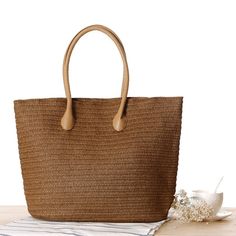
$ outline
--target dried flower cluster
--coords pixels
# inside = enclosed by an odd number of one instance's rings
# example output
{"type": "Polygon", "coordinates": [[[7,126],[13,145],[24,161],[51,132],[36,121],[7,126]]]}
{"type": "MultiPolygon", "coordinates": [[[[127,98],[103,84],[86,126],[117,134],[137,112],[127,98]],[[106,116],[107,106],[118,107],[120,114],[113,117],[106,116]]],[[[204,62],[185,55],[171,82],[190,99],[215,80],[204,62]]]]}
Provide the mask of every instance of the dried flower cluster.
{"type": "Polygon", "coordinates": [[[189,198],[187,195],[186,191],[182,190],[179,191],[179,192],[175,194],[175,198],[172,204],[172,208],[174,209],[174,214],[176,219],[181,221],[182,222],[186,223],[188,222],[195,221],[199,222],[210,217],[213,213],[213,209],[203,200],[198,198],[189,198]]]}

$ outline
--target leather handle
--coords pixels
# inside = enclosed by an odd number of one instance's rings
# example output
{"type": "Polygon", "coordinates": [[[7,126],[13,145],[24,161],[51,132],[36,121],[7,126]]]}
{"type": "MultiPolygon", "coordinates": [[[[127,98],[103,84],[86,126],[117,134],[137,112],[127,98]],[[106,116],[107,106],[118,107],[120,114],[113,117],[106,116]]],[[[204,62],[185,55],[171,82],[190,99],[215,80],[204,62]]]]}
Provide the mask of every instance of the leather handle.
{"type": "Polygon", "coordinates": [[[73,49],[80,38],[85,34],[91,31],[97,30],[102,32],[109,36],[113,41],[116,45],[120,53],[123,63],[123,79],[121,93],[121,101],[118,110],[113,119],[113,128],[118,131],[120,131],[124,129],[126,125],[126,121],[124,113],[125,106],[127,98],[129,82],[129,72],[128,65],[124,48],[122,43],[118,36],[110,29],[104,26],[100,25],[92,25],[85,28],[78,33],[72,40],[67,49],[64,57],[63,68],[63,77],[65,92],[67,99],[67,103],[66,110],[61,120],[61,125],[64,130],[71,130],[75,124],[75,120],[73,116],[73,112],[72,103],[71,93],[69,81],[69,63],[70,59],[73,49]]]}

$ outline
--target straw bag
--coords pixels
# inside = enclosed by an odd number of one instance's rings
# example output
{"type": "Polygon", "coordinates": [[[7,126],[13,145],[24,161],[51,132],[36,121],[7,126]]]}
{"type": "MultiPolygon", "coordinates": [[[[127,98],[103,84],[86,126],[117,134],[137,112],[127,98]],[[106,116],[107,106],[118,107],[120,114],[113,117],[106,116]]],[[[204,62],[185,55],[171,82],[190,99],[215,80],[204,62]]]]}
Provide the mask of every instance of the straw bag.
{"type": "Polygon", "coordinates": [[[166,218],[168,210],[172,202],[175,191],[181,125],[182,105],[182,97],[127,97],[129,80],[129,74],[127,61],[123,45],[117,35],[106,27],[99,25],[92,25],[79,32],[70,43],[64,57],[63,75],[66,98],[31,99],[14,101],[20,157],[26,198],[29,211],[33,217],[49,220],[127,222],[148,222],[159,221],[166,218]],[[122,58],[124,71],[121,98],[102,99],[84,98],[71,98],[68,74],[69,63],[72,51],[76,43],[83,35],[92,30],[98,30],[108,35],[115,43],[122,58]]]}

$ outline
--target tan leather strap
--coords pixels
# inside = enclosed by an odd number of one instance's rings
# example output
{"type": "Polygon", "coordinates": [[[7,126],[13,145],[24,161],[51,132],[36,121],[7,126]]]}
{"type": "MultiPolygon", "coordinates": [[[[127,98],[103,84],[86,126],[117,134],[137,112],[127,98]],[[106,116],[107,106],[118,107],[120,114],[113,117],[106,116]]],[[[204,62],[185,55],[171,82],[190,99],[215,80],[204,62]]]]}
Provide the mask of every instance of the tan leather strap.
{"type": "Polygon", "coordinates": [[[125,106],[128,92],[129,80],[129,72],[128,65],[124,48],[118,36],[110,29],[104,26],[100,25],[92,25],[85,28],[78,33],[72,40],[67,49],[64,57],[63,68],[63,77],[65,92],[67,99],[67,105],[66,110],[61,120],[61,125],[64,130],[71,130],[75,124],[75,120],[73,116],[72,100],[71,95],[69,80],[69,73],[68,75],[69,67],[69,63],[72,51],[78,40],[85,34],[91,31],[96,30],[103,32],[107,35],[113,40],[117,47],[119,51],[122,58],[123,64],[123,78],[121,94],[121,101],[118,110],[113,119],[113,126],[115,130],[120,131],[124,129],[126,125],[126,121],[124,113],[125,106]]]}

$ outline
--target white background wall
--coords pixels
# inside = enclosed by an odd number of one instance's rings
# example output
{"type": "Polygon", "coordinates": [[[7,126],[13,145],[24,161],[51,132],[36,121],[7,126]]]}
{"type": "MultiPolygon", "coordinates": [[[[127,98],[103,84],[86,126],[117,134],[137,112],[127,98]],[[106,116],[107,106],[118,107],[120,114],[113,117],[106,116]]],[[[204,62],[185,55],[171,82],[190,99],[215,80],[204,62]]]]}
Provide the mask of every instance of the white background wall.
{"type": "MultiPolygon", "coordinates": [[[[210,1],[206,0],[190,1],[170,1],[142,0],[131,1],[89,0],[85,1],[73,0],[44,0],[36,1],[26,0],[16,1],[10,0],[6,1],[0,0],[0,205],[9,204],[25,204],[18,152],[13,106],[13,99],[21,99],[42,97],[64,97],[63,85],[61,72],[64,53],[69,42],[76,33],[84,27],[95,23],[107,25],[119,35],[125,45],[130,69],[130,85],[129,96],[167,96],[184,95],[183,123],[181,140],[180,159],[177,188],[183,188],[189,191],[200,188],[213,191],[214,187],[221,176],[225,176],[221,189],[225,194],[224,206],[236,206],[235,172],[236,148],[236,95],[235,91],[236,69],[236,1],[210,1]]],[[[120,93],[122,70],[122,64],[118,52],[112,42],[104,34],[97,32],[93,32],[81,39],[73,54],[70,69],[72,92],[74,97],[117,97],[120,93]]]]}

